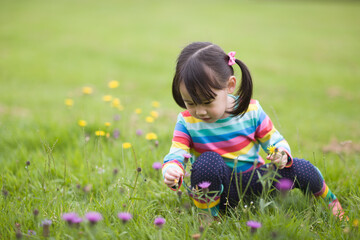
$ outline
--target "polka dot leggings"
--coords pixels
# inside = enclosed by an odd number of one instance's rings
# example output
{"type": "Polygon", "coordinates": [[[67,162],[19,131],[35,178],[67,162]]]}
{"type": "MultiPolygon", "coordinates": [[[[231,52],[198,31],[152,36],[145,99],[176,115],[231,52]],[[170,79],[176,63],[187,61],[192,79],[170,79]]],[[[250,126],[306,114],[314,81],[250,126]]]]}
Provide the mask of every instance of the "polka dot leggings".
{"type": "MultiPolygon", "coordinates": [[[[218,154],[214,152],[205,152],[196,159],[192,166],[191,175],[191,186],[194,187],[200,183],[206,181],[211,183],[208,191],[221,191],[223,185],[223,191],[221,195],[220,208],[221,209],[225,208],[225,204],[228,196],[228,203],[231,206],[236,206],[239,201],[239,193],[236,191],[240,188],[246,199],[261,194],[263,187],[259,179],[259,172],[262,177],[268,172],[270,166],[274,166],[271,164],[266,164],[247,172],[237,174],[238,184],[238,188],[236,186],[235,174],[231,168],[227,166],[222,157],[218,154]]],[[[318,169],[307,160],[294,158],[292,166],[288,168],[276,169],[280,176],[275,175],[275,179],[286,178],[294,182],[293,187],[301,189],[304,193],[307,191],[316,195],[320,194],[325,184],[323,177],[318,169]]]]}

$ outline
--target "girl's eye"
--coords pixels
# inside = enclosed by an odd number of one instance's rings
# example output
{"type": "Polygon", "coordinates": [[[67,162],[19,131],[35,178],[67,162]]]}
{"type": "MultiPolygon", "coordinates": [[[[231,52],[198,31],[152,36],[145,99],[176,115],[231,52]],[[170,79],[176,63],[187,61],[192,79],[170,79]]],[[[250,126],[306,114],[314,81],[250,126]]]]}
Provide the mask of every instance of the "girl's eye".
{"type": "Polygon", "coordinates": [[[193,103],[187,103],[188,106],[193,106],[195,104],[193,103]]]}
{"type": "Polygon", "coordinates": [[[208,105],[212,103],[213,102],[206,102],[203,104],[208,105]]]}

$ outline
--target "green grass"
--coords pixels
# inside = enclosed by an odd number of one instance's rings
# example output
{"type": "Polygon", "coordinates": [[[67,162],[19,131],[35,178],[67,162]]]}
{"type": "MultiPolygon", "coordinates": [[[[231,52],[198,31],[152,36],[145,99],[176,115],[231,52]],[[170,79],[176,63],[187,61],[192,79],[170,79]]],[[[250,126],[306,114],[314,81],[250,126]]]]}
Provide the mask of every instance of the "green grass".
{"type": "Polygon", "coordinates": [[[238,57],[247,64],[253,75],[255,90],[254,95],[291,145],[294,156],[308,159],[320,169],[333,192],[338,196],[350,220],[347,224],[333,218],[322,202],[309,199],[294,190],[286,200],[265,196],[258,199],[249,209],[242,204],[222,220],[205,227],[202,239],[234,239],[252,237],[246,224],[247,220],[258,220],[264,225],[253,237],[257,239],[359,239],[359,229],[353,226],[353,221],[360,218],[360,207],[359,153],[354,150],[360,143],[359,113],[360,53],[359,2],[309,1],[52,1],[0,1],[0,183],[3,194],[0,198],[0,239],[14,239],[17,222],[24,235],[30,229],[38,233],[29,239],[42,239],[41,221],[51,218],[50,236],[55,239],[171,239],[191,239],[192,235],[199,232],[200,220],[197,211],[185,195],[180,199],[162,183],[160,173],[152,169],[153,162],[160,161],[169,150],[173,129],[179,109],[171,98],[171,83],[177,55],[184,46],[193,41],[211,41],[221,46],[226,52],[236,51],[238,57]],[[62,213],[76,211],[82,216],[89,211],[100,211],[104,218],[94,229],[84,222],[79,228],[69,228],[61,218],[62,213]],[[352,140],[353,151],[338,153],[324,153],[323,149],[335,138],[340,142],[352,140]],[[100,129],[105,130],[104,122],[111,122],[109,133],[118,128],[121,133],[119,139],[95,137],[94,132],[100,129]],[[101,100],[106,93],[121,99],[124,111],[115,110],[101,100]],[[158,134],[159,146],[134,133],[137,129],[158,134]],[[135,218],[124,226],[116,215],[121,211],[130,211],[135,218]],[[159,232],[152,224],[156,216],[163,216],[167,222],[159,232]],[[149,125],[144,118],[153,110],[159,111],[159,118],[149,125]],[[95,90],[91,96],[82,96],[82,86],[90,86],[95,90]],[[119,81],[120,88],[108,89],[107,82],[114,79],[119,81]],[[137,162],[131,149],[122,149],[123,142],[133,143],[137,162]],[[68,109],[63,103],[66,98],[74,98],[75,105],[68,109]],[[89,124],[83,129],[76,124],[79,119],[85,119],[89,124]],[[135,189],[136,167],[142,167],[135,189]],[[161,105],[156,109],[151,105],[151,101],[159,101],[161,105]],[[115,114],[121,114],[120,121],[112,121],[115,114]],[[135,108],[143,108],[140,116],[134,113],[135,108]],[[268,207],[262,207],[261,201],[272,202],[268,207]],[[39,216],[33,217],[33,209],[39,209],[39,216]],[[92,190],[85,192],[81,188],[90,185],[92,190]],[[113,174],[113,169],[118,169],[118,175],[113,174]],[[84,141],[88,134],[91,140],[84,141]],[[31,162],[26,169],[26,161],[31,162]]]}

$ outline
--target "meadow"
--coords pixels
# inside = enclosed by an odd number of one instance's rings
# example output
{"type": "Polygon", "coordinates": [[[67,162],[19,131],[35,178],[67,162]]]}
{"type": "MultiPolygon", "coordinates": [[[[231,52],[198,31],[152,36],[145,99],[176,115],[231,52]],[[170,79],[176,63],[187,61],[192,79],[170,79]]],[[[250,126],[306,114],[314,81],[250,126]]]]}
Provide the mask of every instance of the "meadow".
{"type": "Polygon", "coordinates": [[[360,4],[355,1],[187,1],[122,1],[68,1],[20,1],[0,0],[0,11],[0,239],[242,239],[359,239],[360,199],[360,128],[359,124],[360,84],[360,4]],[[245,62],[251,71],[254,83],[254,95],[290,144],[294,157],[308,159],[321,170],[328,185],[341,202],[349,221],[340,221],[332,216],[324,202],[304,195],[298,190],[291,191],[285,198],[265,193],[253,202],[241,202],[237,208],[229,210],[220,220],[211,222],[205,219],[194,206],[183,188],[180,193],[168,189],[163,183],[161,172],[156,166],[168,152],[177,115],[181,110],[171,98],[171,84],[177,56],[183,47],[194,41],[209,41],[219,45],[227,52],[236,51],[236,57],[245,62]],[[70,225],[63,219],[64,213],[78,213],[80,223],[70,225]],[[99,212],[103,218],[96,223],[92,223],[83,216],[90,212],[99,212]],[[248,220],[260,222],[262,226],[253,234],[247,224],[248,220]],[[127,223],[117,217],[120,212],[130,213],[132,217],[127,223]],[[154,225],[155,219],[166,219],[161,227],[154,225]]]}

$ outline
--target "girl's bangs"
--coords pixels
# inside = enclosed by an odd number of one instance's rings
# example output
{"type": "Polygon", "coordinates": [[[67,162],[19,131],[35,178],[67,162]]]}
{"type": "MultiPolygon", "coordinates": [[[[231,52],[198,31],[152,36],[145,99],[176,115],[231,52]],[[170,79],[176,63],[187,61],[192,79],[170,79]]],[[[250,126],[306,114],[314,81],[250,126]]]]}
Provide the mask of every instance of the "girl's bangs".
{"type": "Polygon", "coordinates": [[[211,89],[222,89],[221,85],[218,82],[214,73],[207,66],[202,63],[198,61],[189,61],[186,65],[182,70],[181,77],[190,96],[194,102],[194,103],[199,104],[203,103],[204,101],[208,101],[213,99],[217,96],[211,89]]]}

